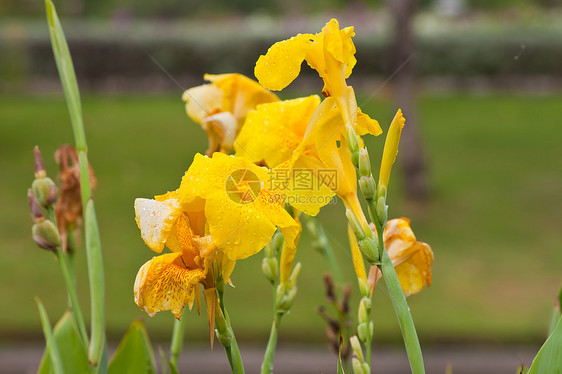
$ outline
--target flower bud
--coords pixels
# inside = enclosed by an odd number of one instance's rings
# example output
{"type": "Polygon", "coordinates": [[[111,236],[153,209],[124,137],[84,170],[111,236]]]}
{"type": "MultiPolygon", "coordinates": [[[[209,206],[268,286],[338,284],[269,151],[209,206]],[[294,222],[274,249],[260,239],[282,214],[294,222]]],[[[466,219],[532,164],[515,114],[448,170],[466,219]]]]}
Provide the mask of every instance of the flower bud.
{"type": "Polygon", "coordinates": [[[379,251],[377,243],[371,238],[365,237],[364,239],[358,240],[358,245],[370,265],[376,264],[379,260],[379,251]]]}
{"type": "Polygon", "coordinates": [[[273,257],[265,257],[262,261],[262,271],[267,279],[271,282],[275,282],[277,275],[279,265],[278,264],[277,258],[273,257]]]}
{"type": "Polygon", "coordinates": [[[352,363],[353,373],[356,374],[364,374],[363,369],[362,362],[360,362],[357,358],[353,357],[352,359],[352,363]]]}
{"type": "Polygon", "coordinates": [[[365,298],[363,298],[359,304],[359,308],[358,317],[359,323],[365,323],[369,322],[369,313],[365,304],[364,301],[365,298]]]}
{"type": "Polygon", "coordinates": [[[357,359],[361,362],[365,361],[364,360],[362,349],[358,337],[355,335],[350,338],[350,343],[353,353],[357,359]]]}
{"type": "Polygon", "coordinates": [[[377,198],[384,197],[386,200],[387,191],[387,187],[384,185],[379,185],[378,189],[377,190],[377,198]]]}
{"type": "Polygon", "coordinates": [[[371,174],[367,176],[361,176],[359,179],[359,186],[362,193],[365,198],[365,199],[369,200],[374,199],[376,186],[375,183],[374,179],[371,174]]]}
{"type": "Polygon", "coordinates": [[[34,154],[34,172],[35,178],[39,179],[42,178],[46,177],[46,172],[44,168],[42,157],[38,146],[35,146],[33,150],[34,154]]]}
{"type": "Polygon", "coordinates": [[[370,340],[370,334],[369,336],[370,331],[369,327],[367,323],[360,323],[357,328],[358,335],[361,340],[361,341],[366,342],[370,340]]]}
{"type": "Polygon", "coordinates": [[[36,222],[40,221],[44,219],[43,214],[35,196],[33,193],[32,189],[28,189],[27,194],[29,206],[30,211],[34,222],[36,222]]]}
{"type": "Polygon", "coordinates": [[[350,150],[351,154],[351,159],[354,166],[358,167],[359,163],[359,141],[355,131],[352,126],[348,125],[346,125],[346,138],[349,150],[350,150]]]}
{"type": "Polygon", "coordinates": [[[363,148],[359,150],[359,175],[362,176],[371,176],[371,166],[368,152],[366,148],[363,148]]]}
{"type": "Polygon", "coordinates": [[[350,225],[355,235],[358,240],[366,239],[366,235],[361,225],[358,220],[349,208],[346,211],[346,216],[348,219],[350,225]]]}
{"type": "Polygon", "coordinates": [[[370,293],[370,287],[367,280],[363,279],[359,279],[359,286],[362,297],[363,296],[369,297],[370,293]]]}
{"type": "Polygon", "coordinates": [[[388,215],[388,205],[386,205],[386,201],[385,197],[381,196],[377,199],[376,211],[380,224],[384,226],[387,221],[388,215]]]}
{"type": "Polygon", "coordinates": [[[291,287],[295,287],[298,276],[302,267],[301,263],[300,262],[296,264],[291,273],[289,279],[289,284],[291,287]]]}
{"type": "Polygon", "coordinates": [[[279,232],[273,236],[271,243],[273,250],[277,253],[282,250],[284,242],[284,238],[282,234],[279,232]]]}
{"type": "Polygon", "coordinates": [[[56,186],[54,182],[48,177],[44,177],[33,180],[32,187],[33,193],[42,207],[48,208],[53,205],[56,201],[56,186]]]}
{"type": "Polygon", "coordinates": [[[38,246],[44,249],[55,251],[60,244],[60,239],[58,231],[54,224],[48,220],[44,220],[36,223],[32,226],[32,237],[38,246]]]}

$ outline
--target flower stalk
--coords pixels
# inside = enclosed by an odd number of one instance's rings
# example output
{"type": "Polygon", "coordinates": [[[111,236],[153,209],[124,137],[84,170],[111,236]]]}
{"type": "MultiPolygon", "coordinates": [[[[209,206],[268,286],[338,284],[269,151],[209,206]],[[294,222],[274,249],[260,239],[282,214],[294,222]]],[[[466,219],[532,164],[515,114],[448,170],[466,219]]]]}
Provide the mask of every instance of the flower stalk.
{"type": "MultiPolygon", "coordinates": [[[[395,271],[393,263],[384,246],[383,237],[383,231],[387,221],[388,209],[386,202],[386,196],[391,168],[396,156],[400,134],[405,122],[399,109],[392,122],[385,144],[377,193],[373,195],[375,185],[371,170],[368,152],[366,147],[359,151],[355,151],[356,147],[354,147],[355,140],[349,137],[352,133],[346,131],[348,147],[352,152],[352,159],[358,159],[356,166],[359,172],[359,179],[364,178],[362,183],[358,183],[368,206],[369,216],[374,224],[377,237],[380,262],[375,262],[367,258],[371,266],[376,265],[382,273],[394,308],[398,319],[411,368],[413,374],[420,374],[425,372],[421,349],[409,307],[395,271]],[[353,155],[354,151],[359,154],[355,157],[353,155]]],[[[370,345],[367,349],[367,361],[370,365],[370,345]]],[[[360,237],[356,235],[359,242],[360,237]]]]}
{"type": "Polygon", "coordinates": [[[51,0],[45,1],[51,41],[57,67],[65,95],[79,159],[82,206],[84,214],[86,245],[91,300],[91,331],[88,358],[92,367],[97,368],[101,361],[104,353],[105,337],[105,289],[102,254],[98,227],[92,194],[87,155],[87,145],[82,115],[79,91],[72,61],[64,33],[56,12],[54,5],[51,0]]]}
{"type": "Polygon", "coordinates": [[[231,324],[229,316],[224,305],[224,293],[223,282],[217,288],[218,300],[217,298],[216,304],[215,322],[216,334],[218,339],[225,349],[226,354],[233,374],[241,374],[245,373],[242,358],[237,343],[231,324]]]}

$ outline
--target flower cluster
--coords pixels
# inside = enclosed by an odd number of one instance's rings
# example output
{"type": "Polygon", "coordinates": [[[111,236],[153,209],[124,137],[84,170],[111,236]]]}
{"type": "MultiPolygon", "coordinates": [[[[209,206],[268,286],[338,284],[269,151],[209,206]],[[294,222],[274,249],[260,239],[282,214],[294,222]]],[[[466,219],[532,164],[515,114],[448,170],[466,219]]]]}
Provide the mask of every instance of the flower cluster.
{"type": "MultiPolygon", "coordinates": [[[[298,217],[300,212],[313,216],[336,195],[364,229],[371,231],[358,199],[355,156],[349,146],[350,136],[363,148],[362,136],[369,134],[376,136],[382,133],[379,124],[358,108],[354,91],[346,82],[356,63],[353,26],[341,29],[334,18],[317,34],[301,34],[273,45],[256,63],[255,74],[259,83],[239,74],[205,75],[210,83],[187,90],[184,94],[188,116],[203,127],[210,139],[207,155],[196,154],[178,189],[151,199],[136,199],[135,204],[136,218],[143,240],[154,251],[160,253],[166,246],[171,252],[153,258],[140,268],[135,284],[135,302],[150,315],[169,309],[179,320],[185,307],[199,301],[199,284],[203,287],[207,301],[214,309],[215,299],[207,297],[222,282],[228,283],[236,261],[254,255],[267,245],[278,229],[284,235],[284,242],[280,268],[281,282],[288,281],[301,229],[298,217]],[[297,77],[304,59],[323,79],[322,99],[317,95],[282,101],[268,90],[282,90],[297,77]],[[286,210],[285,201],[292,205],[291,214],[286,210]]],[[[416,241],[411,230],[406,233],[407,221],[389,221],[384,240],[393,259],[406,294],[418,292],[431,281],[430,267],[434,255],[428,245],[416,241]],[[407,244],[397,249],[397,239],[407,244]]],[[[352,251],[359,277],[367,277],[358,249],[352,241],[352,251]]],[[[381,169],[386,187],[395,152],[381,169]]]]}

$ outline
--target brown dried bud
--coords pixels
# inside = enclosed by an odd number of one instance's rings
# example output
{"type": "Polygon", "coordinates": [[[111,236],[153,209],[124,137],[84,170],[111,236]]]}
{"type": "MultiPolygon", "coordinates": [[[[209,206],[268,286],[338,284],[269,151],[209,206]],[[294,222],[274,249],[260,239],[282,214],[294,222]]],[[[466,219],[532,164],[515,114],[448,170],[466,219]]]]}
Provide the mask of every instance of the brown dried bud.
{"type": "Polygon", "coordinates": [[[34,152],[34,169],[35,177],[38,178],[42,178],[46,177],[46,172],[44,168],[43,161],[40,151],[38,146],[35,146],[33,150],[34,152]]]}
{"type": "Polygon", "coordinates": [[[326,298],[328,302],[332,303],[336,301],[336,297],[335,292],[333,279],[331,275],[332,274],[325,274],[324,277],[324,281],[326,289],[326,298]]]}
{"type": "Polygon", "coordinates": [[[40,220],[44,219],[41,209],[34,194],[33,193],[32,189],[28,189],[27,191],[27,195],[29,206],[30,211],[34,222],[40,221],[40,220]]]}

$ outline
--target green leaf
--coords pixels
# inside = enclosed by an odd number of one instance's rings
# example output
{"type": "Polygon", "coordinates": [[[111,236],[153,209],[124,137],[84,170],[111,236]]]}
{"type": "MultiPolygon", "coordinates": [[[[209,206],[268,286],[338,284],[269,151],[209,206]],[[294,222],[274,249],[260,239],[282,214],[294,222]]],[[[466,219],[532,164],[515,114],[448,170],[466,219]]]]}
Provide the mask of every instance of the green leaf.
{"type": "Polygon", "coordinates": [[[43,305],[40,300],[36,297],[36,302],[38,306],[39,311],[44,334],[46,339],[47,351],[48,352],[53,364],[53,370],[55,374],[64,374],[65,372],[63,368],[61,357],[55,340],[53,334],[50,323],[49,318],[45,309],[43,305]]]}
{"type": "Polygon", "coordinates": [[[108,374],[131,374],[156,373],[156,367],[152,347],[146,331],[141,321],[134,321],[125,335],[120,344],[109,365],[108,374]]]}
{"type": "MultiPolygon", "coordinates": [[[[70,311],[66,311],[55,327],[53,333],[54,340],[59,351],[64,373],[88,373],[90,372],[86,349],[73,317],[70,311]]],[[[47,351],[46,351],[43,356],[38,372],[40,374],[46,374],[55,373],[52,361],[47,351]]]]}
{"type": "Polygon", "coordinates": [[[533,361],[532,365],[529,369],[528,374],[558,374],[562,373],[562,319],[559,319],[553,332],[541,348],[533,361]]]}

